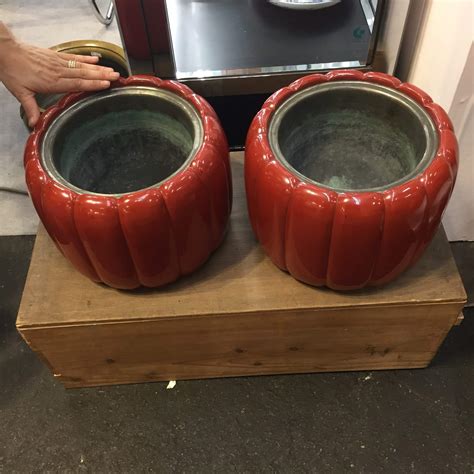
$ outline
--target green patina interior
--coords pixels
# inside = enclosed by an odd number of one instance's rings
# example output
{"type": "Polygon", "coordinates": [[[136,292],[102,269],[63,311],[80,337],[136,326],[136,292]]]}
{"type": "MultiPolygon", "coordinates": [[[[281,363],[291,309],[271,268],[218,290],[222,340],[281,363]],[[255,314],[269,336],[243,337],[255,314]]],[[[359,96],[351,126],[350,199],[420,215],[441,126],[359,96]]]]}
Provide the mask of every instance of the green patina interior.
{"type": "Polygon", "coordinates": [[[326,91],[306,97],[287,110],[280,123],[277,134],[277,139],[282,155],[289,165],[305,177],[332,188],[340,190],[348,189],[357,190],[385,187],[405,177],[414,171],[422,159],[427,146],[427,140],[424,125],[412,111],[401,103],[384,95],[365,90],[345,90],[326,90],[326,91]]]}
{"type": "Polygon", "coordinates": [[[72,114],[56,132],[52,146],[53,161],[57,171],[66,181],[83,190],[103,194],[120,194],[146,188],[162,181],[172,175],[183,165],[193,149],[194,131],[192,122],[187,114],[178,106],[162,98],[148,95],[140,96],[115,95],[96,101],[92,101],[72,114]]]}

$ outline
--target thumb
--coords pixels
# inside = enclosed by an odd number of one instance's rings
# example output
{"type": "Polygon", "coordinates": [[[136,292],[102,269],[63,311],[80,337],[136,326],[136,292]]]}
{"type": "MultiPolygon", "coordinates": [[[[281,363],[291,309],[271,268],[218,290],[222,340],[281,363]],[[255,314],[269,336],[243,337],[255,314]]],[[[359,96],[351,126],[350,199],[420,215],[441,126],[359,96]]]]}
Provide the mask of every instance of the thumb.
{"type": "Polygon", "coordinates": [[[28,124],[31,128],[35,126],[40,116],[40,111],[34,96],[32,95],[28,95],[21,98],[20,101],[25,111],[26,115],[28,119],[28,124]]]}

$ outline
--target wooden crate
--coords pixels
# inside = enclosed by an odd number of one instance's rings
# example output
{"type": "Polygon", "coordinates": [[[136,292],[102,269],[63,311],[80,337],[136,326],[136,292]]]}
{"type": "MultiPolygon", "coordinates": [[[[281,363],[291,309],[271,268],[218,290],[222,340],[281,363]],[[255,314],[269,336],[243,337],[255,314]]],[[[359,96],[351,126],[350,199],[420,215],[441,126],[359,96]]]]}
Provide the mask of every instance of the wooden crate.
{"type": "Polygon", "coordinates": [[[300,283],[274,266],[264,254],[254,238],[247,218],[243,180],[243,156],[239,153],[232,156],[235,189],[234,207],[230,228],[224,244],[197,273],[165,288],[156,290],[120,291],[92,283],[75,271],[59,253],[40,226],[17,320],[18,329],[31,348],[49,365],[55,376],[67,387],[77,387],[138,382],[250,375],[426,367],[455,322],[467,298],[442,229],[424,256],[416,266],[392,284],[382,288],[345,293],[313,288],[300,283]]]}

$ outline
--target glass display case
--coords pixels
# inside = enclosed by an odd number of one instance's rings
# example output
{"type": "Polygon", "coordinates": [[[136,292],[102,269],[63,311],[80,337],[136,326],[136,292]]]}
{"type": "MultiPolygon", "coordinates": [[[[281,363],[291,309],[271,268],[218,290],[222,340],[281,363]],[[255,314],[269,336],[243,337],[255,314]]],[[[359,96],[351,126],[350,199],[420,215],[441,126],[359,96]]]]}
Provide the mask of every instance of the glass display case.
{"type": "Polygon", "coordinates": [[[174,78],[186,84],[209,100],[220,116],[233,147],[241,147],[251,118],[270,94],[279,88],[304,75],[311,73],[346,68],[392,72],[385,62],[378,40],[387,7],[385,0],[250,0],[115,0],[121,33],[132,73],[149,73],[165,78],[174,78]]]}

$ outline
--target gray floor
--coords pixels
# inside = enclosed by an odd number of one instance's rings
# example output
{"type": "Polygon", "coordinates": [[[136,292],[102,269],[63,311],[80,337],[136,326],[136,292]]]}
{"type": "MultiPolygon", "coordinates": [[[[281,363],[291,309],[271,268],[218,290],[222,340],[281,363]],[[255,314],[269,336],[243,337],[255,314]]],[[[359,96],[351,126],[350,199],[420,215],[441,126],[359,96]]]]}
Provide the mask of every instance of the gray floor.
{"type": "MultiPolygon", "coordinates": [[[[285,473],[320,472],[468,473],[474,471],[474,309],[466,310],[466,319],[462,325],[453,329],[430,369],[416,370],[265,377],[179,382],[173,390],[166,390],[166,383],[157,383],[90,389],[64,390],[45,367],[21,340],[14,325],[34,238],[30,236],[0,237],[0,472],[145,472],[281,472],[285,473]]],[[[468,244],[455,244],[455,253],[460,262],[469,262],[474,248],[468,244]]],[[[463,266],[465,275],[472,275],[472,267],[463,266]]]]}

